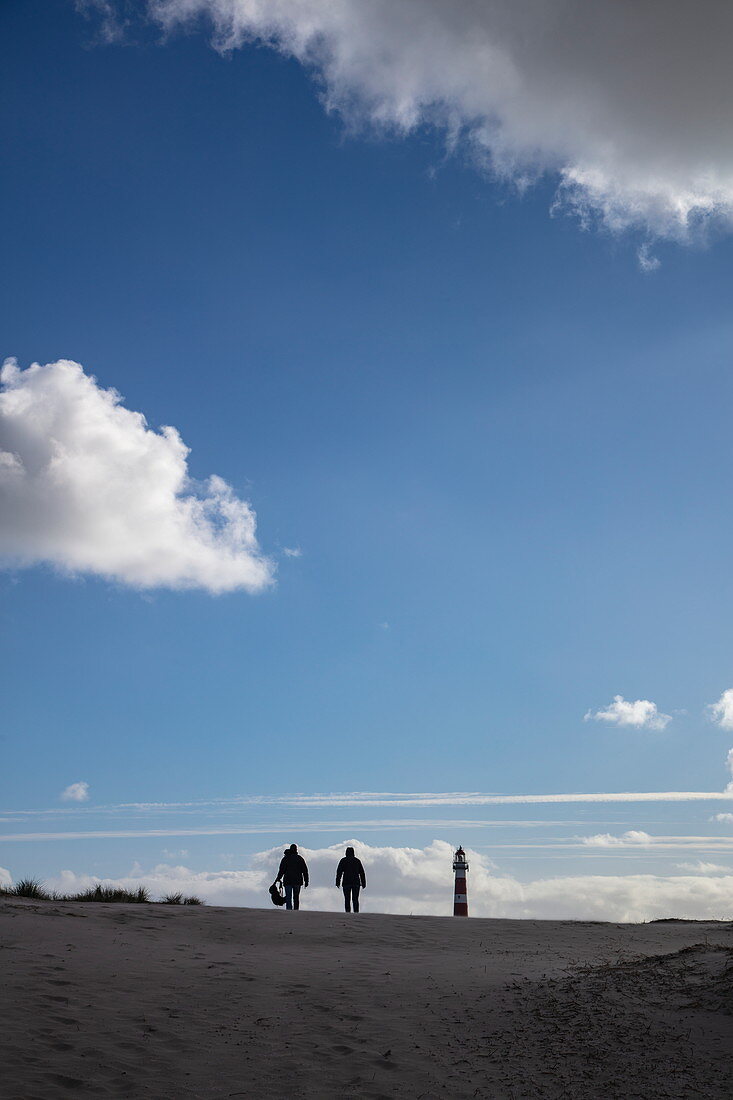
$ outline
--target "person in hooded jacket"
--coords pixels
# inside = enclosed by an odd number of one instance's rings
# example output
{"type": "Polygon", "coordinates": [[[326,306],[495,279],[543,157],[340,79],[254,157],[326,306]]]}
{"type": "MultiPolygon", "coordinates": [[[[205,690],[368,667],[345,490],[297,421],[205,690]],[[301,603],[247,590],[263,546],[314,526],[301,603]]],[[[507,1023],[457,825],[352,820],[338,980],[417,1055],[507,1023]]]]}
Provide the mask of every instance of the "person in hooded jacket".
{"type": "Polygon", "coordinates": [[[281,861],[276,881],[282,881],[285,889],[286,909],[292,909],[299,910],[299,900],[301,887],[308,887],[309,881],[309,875],[307,865],[303,857],[299,855],[296,843],[291,845],[285,852],[281,861]]]}
{"type": "Polygon", "coordinates": [[[362,862],[355,856],[354,847],[347,847],[345,855],[339,862],[336,874],[336,888],[343,884],[343,888],[346,912],[350,912],[353,904],[353,913],[359,913],[359,897],[360,889],[366,887],[366,877],[362,862]]]}

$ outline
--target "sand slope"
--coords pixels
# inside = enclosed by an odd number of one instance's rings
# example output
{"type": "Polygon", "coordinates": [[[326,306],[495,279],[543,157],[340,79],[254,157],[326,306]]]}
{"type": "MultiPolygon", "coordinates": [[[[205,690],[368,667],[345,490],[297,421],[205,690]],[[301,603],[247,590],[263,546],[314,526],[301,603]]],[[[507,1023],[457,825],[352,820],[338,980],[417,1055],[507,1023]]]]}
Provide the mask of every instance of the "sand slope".
{"type": "Polygon", "coordinates": [[[256,1097],[373,1098],[502,1097],[730,1097],[733,1093],[733,925],[679,923],[632,926],[599,924],[334,914],[222,908],[38,903],[6,898],[0,902],[0,971],[1,975],[0,1094],[4,1100],[78,1096],[171,1098],[256,1097]]]}

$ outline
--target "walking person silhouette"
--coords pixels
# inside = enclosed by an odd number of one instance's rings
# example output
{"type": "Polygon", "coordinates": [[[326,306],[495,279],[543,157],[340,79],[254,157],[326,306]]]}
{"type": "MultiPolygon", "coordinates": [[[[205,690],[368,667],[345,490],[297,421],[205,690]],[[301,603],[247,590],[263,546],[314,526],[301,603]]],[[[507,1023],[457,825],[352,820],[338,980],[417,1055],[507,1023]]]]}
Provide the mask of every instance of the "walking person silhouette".
{"type": "Polygon", "coordinates": [[[339,862],[336,874],[336,888],[343,882],[343,888],[346,912],[350,912],[353,904],[353,913],[359,913],[359,894],[361,888],[366,888],[366,877],[362,862],[355,856],[354,847],[347,847],[345,855],[339,862]]]}
{"type": "Polygon", "coordinates": [[[299,902],[301,887],[307,888],[309,883],[309,875],[307,865],[303,857],[299,855],[296,843],[291,845],[285,852],[281,861],[276,882],[282,881],[285,889],[286,905],[287,910],[299,910],[299,902]]]}

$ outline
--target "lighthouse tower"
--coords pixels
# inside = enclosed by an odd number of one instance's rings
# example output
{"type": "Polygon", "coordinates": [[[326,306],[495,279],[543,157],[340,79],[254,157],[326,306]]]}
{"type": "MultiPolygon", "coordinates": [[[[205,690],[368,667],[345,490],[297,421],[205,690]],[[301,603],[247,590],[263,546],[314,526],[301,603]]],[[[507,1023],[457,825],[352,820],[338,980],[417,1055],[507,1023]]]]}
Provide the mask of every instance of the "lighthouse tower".
{"type": "Polygon", "coordinates": [[[464,850],[460,847],[455,853],[453,867],[455,874],[454,907],[453,916],[468,916],[467,884],[466,875],[469,867],[464,850]]]}

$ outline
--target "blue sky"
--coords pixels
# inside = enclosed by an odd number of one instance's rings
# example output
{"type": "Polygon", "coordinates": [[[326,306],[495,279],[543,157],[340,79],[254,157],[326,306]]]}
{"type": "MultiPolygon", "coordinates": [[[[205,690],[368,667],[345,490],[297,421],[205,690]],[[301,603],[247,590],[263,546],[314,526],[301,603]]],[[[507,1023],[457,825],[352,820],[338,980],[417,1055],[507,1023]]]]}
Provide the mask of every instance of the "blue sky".
{"type": "MultiPolygon", "coordinates": [[[[276,804],[112,812],[97,807],[347,791],[543,793],[724,790],[731,734],[704,711],[733,683],[730,568],[731,239],[718,231],[705,243],[682,244],[641,229],[586,228],[568,210],[553,210],[557,181],[551,173],[525,191],[476,168],[465,150],[447,153],[444,133],[425,125],[400,135],[355,127],[324,108],[317,81],[298,61],[253,43],[221,55],[205,25],[166,37],[141,18],[119,41],[103,42],[96,22],[69,5],[10,2],[2,10],[3,255],[2,350],[21,366],[73,359],[156,429],[173,424],[188,447],[191,477],[221,476],[256,511],[258,545],[276,570],[275,584],[256,593],[139,585],[10,557],[0,579],[3,625],[2,805],[8,812],[4,833],[211,828],[213,820],[264,832],[187,838],[188,866],[207,869],[296,838],[314,847],[360,834],[357,821],[382,845],[426,845],[436,836],[484,850],[510,874],[542,876],[558,854],[576,869],[670,871],[679,851],[583,849],[573,837],[626,831],[729,839],[731,825],[708,820],[730,802],[415,808],[284,808],[276,804]],[[672,720],[661,730],[583,719],[620,696],[651,701],[672,720]],[[85,803],[59,801],[61,790],[80,780],[90,784],[85,803]],[[647,241],[661,266],[645,272],[636,254],[647,241]],[[560,836],[559,849],[498,849],[560,836]],[[342,833],[309,827],[325,820],[343,823],[342,833]]],[[[123,874],[135,859],[151,865],[183,842],[137,836],[7,842],[0,863],[13,872],[123,874]]]]}

